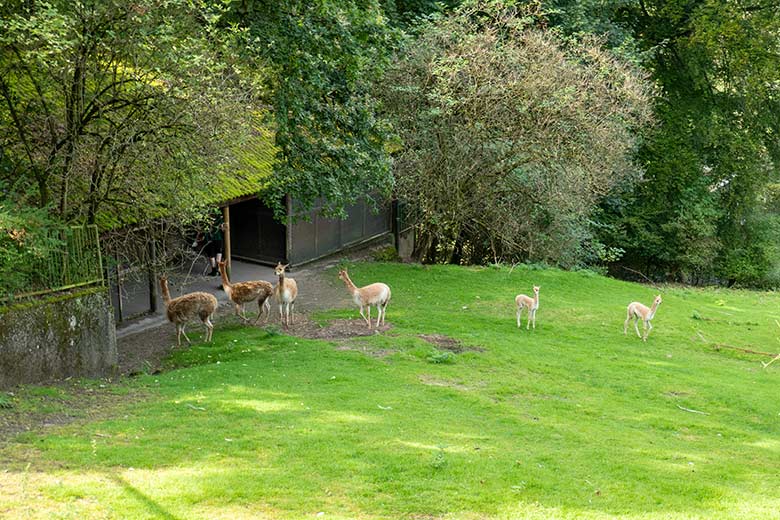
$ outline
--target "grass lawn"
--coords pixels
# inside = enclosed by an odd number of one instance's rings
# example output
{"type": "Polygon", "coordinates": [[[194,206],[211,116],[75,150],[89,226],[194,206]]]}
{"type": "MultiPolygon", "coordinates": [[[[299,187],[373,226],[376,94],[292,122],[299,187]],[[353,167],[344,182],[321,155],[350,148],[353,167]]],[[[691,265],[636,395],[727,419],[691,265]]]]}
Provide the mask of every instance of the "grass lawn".
{"type": "MultiPolygon", "coordinates": [[[[651,303],[655,290],[594,275],[553,270],[438,267],[358,263],[349,271],[357,285],[384,280],[394,291],[386,318],[394,327],[383,335],[332,341],[309,340],[285,336],[275,331],[217,324],[213,345],[198,344],[173,356],[170,371],[121,383],[120,387],[148,396],[126,403],[119,391],[111,419],[89,420],[19,436],[0,450],[0,514],[12,518],[467,518],[780,518],[780,361],[763,370],[759,357],[711,347],[715,343],[779,352],[780,295],[732,290],[666,289],[648,342],[622,333],[626,305],[633,300],[651,303]],[[542,286],[536,331],[517,330],[512,303],[517,292],[530,293],[533,283],[542,286]],[[438,351],[418,334],[442,334],[461,341],[466,350],[455,354],[438,351]]],[[[318,314],[317,320],[357,317],[356,308],[318,314]]]]}

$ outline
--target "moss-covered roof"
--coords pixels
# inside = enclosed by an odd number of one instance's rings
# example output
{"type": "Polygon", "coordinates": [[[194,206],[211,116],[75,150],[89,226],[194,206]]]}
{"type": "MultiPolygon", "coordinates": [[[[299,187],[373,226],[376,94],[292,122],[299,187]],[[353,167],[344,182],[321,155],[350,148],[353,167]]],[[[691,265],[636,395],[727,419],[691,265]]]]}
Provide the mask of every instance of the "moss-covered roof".
{"type": "Polygon", "coordinates": [[[217,179],[206,193],[202,193],[202,199],[205,204],[218,205],[245,196],[259,193],[266,187],[272,173],[275,156],[277,150],[274,144],[274,134],[266,128],[255,127],[253,135],[241,149],[236,151],[237,165],[232,166],[229,170],[221,172],[217,179]]]}
{"type": "MultiPolygon", "coordinates": [[[[259,194],[267,185],[272,174],[276,151],[273,131],[257,124],[248,140],[242,143],[234,152],[236,161],[222,168],[207,185],[197,185],[186,183],[176,186],[175,197],[180,202],[186,198],[192,206],[217,206],[245,196],[259,194]]],[[[120,214],[104,212],[97,215],[96,222],[102,231],[120,228],[138,223],[142,219],[132,211],[120,214]]],[[[147,208],[142,220],[149,220],[168,215],[174,210],[164,204],[170,197],[162,193],[157,193],[160,205],[153,205],[153,209],[147,208]]]]}

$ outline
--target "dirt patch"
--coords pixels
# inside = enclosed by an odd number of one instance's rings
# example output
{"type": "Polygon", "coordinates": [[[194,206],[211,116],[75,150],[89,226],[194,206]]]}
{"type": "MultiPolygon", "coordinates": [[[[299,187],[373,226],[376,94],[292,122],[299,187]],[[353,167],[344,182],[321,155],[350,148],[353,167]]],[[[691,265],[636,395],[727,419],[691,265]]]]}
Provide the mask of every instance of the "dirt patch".
{"type": "Polygon", "coordinates": [[[439,349],[449,351],[455,353],[461,353],[467,351],[485,352],[484,347],[474,346],[467,346],[462,344],[462,342],[456,339],[445,335],[433,334],[419,334],[418,337],[435,346],[439,349]]]}
{"type": "Polygon", "coordinates": [[[373,326],[370,330],[363,319],[341,319],[331,320],[327,325],[323,326],[311,320],[305,315],[297,315],[296,322],[287,329],[282,329],[283,333],[294,336],[312,339],[345,339],[357,337],[366,337],[386,332],[392,328],[392,324],[387,323],[377,327],[373,326]]]}
{"type": "Polygon", "coordinates": [[[24,387],[16,391],[5,393],[9,398],[10,408],[0,409],[0,448],[17,434],[59,426],[75,422],[88,422],[110,418],[118,413],[117,403],[120,399],[123,404],[136,402],[146,398],[146,394],[141,390],[136,389],[124,390],[121,394],[111,391],[112,382],[97,383],[86,386],[77,382],[64,381],[50,384],[45,387],[24,387]],[[43,393],[39,388],[46,388],[43,393]]]}
{"type": "Polygon", "coordinates": [[[442,387],[451,388],[462,391],[469,391],[473,388],[451,381],[439,379],[429,375],[419,375],[419,381],[423,384],[430,386],[435,386],[442,387]]]}
{"type": "Polygon", "coordinates": [[[360,352],[366,355],[379,359],[383,359],[399,351],[396,349],[382,349],[374,348],[369,344],[365,342],[345,341],[337,343],[335,350],[339,351],[351,351],[360,352]]]}

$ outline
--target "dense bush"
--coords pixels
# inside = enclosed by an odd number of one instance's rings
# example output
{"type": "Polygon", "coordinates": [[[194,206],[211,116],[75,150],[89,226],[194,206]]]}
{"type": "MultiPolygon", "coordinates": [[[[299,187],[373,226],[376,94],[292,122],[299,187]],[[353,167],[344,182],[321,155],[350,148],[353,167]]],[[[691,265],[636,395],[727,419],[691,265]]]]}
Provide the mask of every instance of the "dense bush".
{"type": "Polygon", "coordinates": [[[593,243],[588,218],[598,201],[617,184],[639,178],[639,171],[631,160],[638,130],[651,121],[650,87],[642,72],[602,49],[600,40],[565,41],[554,32],[536,26],[534,18],[512,9],[481,6],[464,8],[419,28],[420,36],[405,47],[384,80],[381,94],[388,117],[392,120],[401,142],[394,164],[397,194],[409,202],[417,226],[416,257],[427,261],[476,262],[523,259],[572,266],[591,254],[608,253],[603,244],[593,243]]]}

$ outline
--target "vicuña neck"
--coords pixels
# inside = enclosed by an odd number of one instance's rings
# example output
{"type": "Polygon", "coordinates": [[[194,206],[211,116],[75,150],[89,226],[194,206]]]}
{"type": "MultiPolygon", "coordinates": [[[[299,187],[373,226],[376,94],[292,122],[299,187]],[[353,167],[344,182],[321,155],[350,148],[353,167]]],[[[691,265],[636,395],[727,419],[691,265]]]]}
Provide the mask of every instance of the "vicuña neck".
{"type": "Polygon", "coordinates": [[[168,305],[171,299],[168,287],[167,281],[163,280],[160,281],[160,282],[162,294],[162,299],[166,306],[168,305]]]}
{"type": "Polygon", "coordinates": [[[653,317],[656,311],[658,306],[658,302],[654,301],[651,307],[648,315],[651,317],[653,317]]]}
{"type": "Polygon", "coordinates": [[[230,288],[231,284],[229,280],[226,272],[226,268],[223,266],[219,266],[220,275],[221,275],[222,284],[224,288],[230,288]]]}
{"type": "Polygon", "coordinates": [[[357,291],[357,287],[355,285],[351,280],[348,275],[345,274],[344,280],[343,280],[348,290],[353,293],[357,291]]]}

